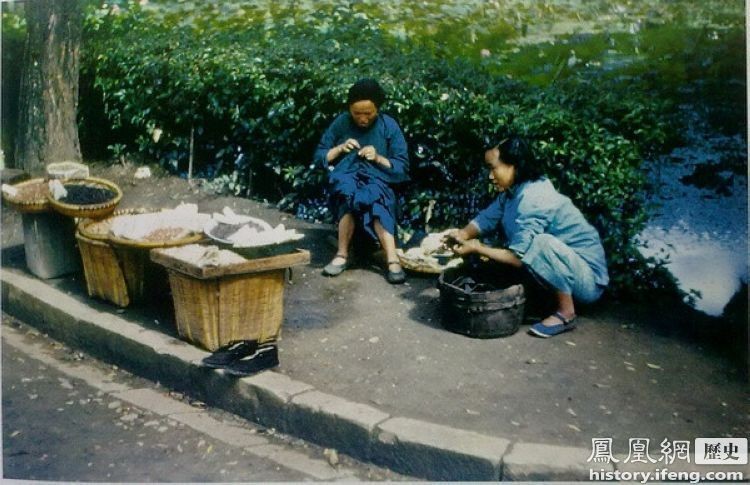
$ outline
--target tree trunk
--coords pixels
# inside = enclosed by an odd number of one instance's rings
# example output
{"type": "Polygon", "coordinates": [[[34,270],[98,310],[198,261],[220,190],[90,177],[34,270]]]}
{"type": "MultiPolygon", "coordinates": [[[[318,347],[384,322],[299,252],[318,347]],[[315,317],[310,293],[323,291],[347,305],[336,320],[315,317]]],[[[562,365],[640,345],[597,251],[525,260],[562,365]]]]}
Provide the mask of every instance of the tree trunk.
{"type": "Polygon", "coordinates": [[[24,3],[27,23],[27,35],[21,80],[18,131],[16,142],[15,161],[18,168],[22,168],[31,173],[41,173],[47,163],[65,161],[81,161],[81,155],[76,118],[77,114],[80,48],[83,21],[82,2],[78,0],[36,0],[24,3]]]}

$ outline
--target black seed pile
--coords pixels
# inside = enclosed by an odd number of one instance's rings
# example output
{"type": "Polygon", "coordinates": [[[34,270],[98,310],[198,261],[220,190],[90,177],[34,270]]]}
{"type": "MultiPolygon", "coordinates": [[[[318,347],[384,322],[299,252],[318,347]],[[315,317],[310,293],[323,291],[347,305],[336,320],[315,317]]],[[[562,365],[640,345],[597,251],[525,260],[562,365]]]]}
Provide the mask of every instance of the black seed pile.
{"type": "Polygon", "coordinates": [[[61,202],[74,205],[84,205],[97,204],[107,202],[115,198],[116,194],[115,192],[107,188],[95,187],[73,184],[65,184],[64,187],[68,192],[66,196],[60,199],[61,202]]]}

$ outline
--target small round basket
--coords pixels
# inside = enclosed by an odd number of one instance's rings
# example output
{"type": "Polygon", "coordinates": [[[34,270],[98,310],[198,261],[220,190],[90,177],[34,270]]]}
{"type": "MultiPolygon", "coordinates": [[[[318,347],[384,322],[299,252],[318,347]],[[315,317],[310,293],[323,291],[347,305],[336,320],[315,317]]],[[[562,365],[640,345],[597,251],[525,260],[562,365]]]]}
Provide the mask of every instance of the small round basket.
{"type": "Polygon", "coordinates": [[[397,256],[402,267],[413,272],[425,274],[438,275],[447,269],[453,268],[459,266],[462,260],[451,256],[442,256],[436,257],[437,265],[433,265],[422,259],[415,259],[407,257],[401,249],[397,249],[397,256]]]}
{"type": "Polygon", "coordinates": [[[68,180],[63,184],[66,186],[76,185],[109,190],[115,194],[113,198],[105,202],[90,204],[71,204],[56,200],[48,193],[47,197],[52,209],[66,216],[81,218],[100,219],[108,216],[114,212],[123,194],[121,189],[113,182],[103,179],[91,177],[84,179],[76,179],[68,180]]]}
{"type": "Polygon", "coordinates": [[[50,211],[50,205],[47,195],[49,191],[46,180],[42,178],[36,178],[12,185],[18,192],[15,196],[11,196],[3,191],[3,198],[9,206],[21,213],[40,213],[50,211]]]}

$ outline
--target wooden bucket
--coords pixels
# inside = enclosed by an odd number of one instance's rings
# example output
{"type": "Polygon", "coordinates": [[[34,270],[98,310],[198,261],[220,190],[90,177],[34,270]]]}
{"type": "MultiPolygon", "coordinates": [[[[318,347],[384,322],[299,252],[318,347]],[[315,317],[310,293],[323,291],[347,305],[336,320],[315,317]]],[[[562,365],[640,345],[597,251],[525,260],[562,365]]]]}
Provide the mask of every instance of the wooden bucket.
{"type": "Polygon", "coordinates": [[[513,283],[506,286],[501,285],[491,291],[471,291],[453,284],[455,280],[465,273],[460,270],[449,270],[442,273],[438,280],[442,310],[442,323],[445,328],[453,332],[476,338],[493,338],[509,336],[517,332],[523,319],[526,298],[523,285],[519,283],[513,283]]]}

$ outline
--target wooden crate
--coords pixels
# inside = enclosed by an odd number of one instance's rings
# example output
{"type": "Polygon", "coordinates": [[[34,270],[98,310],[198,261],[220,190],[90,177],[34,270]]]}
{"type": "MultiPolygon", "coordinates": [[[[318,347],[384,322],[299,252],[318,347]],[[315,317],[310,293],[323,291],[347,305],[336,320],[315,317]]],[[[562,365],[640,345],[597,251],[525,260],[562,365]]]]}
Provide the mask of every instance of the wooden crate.
{"type": "Polygon", "coordinates": [[[167,268],[174,302],[178,332],[181,337],[210,351],[237,340],[256,340],[260,342],[274,341],[279,338],[283,317],[283,298],[286,268],[308,263],[311,255],[305,250],[272,257],[247,260],[242,263],[217,267],[199,267],[173,257],[158,248],[151,251],[151,260],[167,268]]]}

